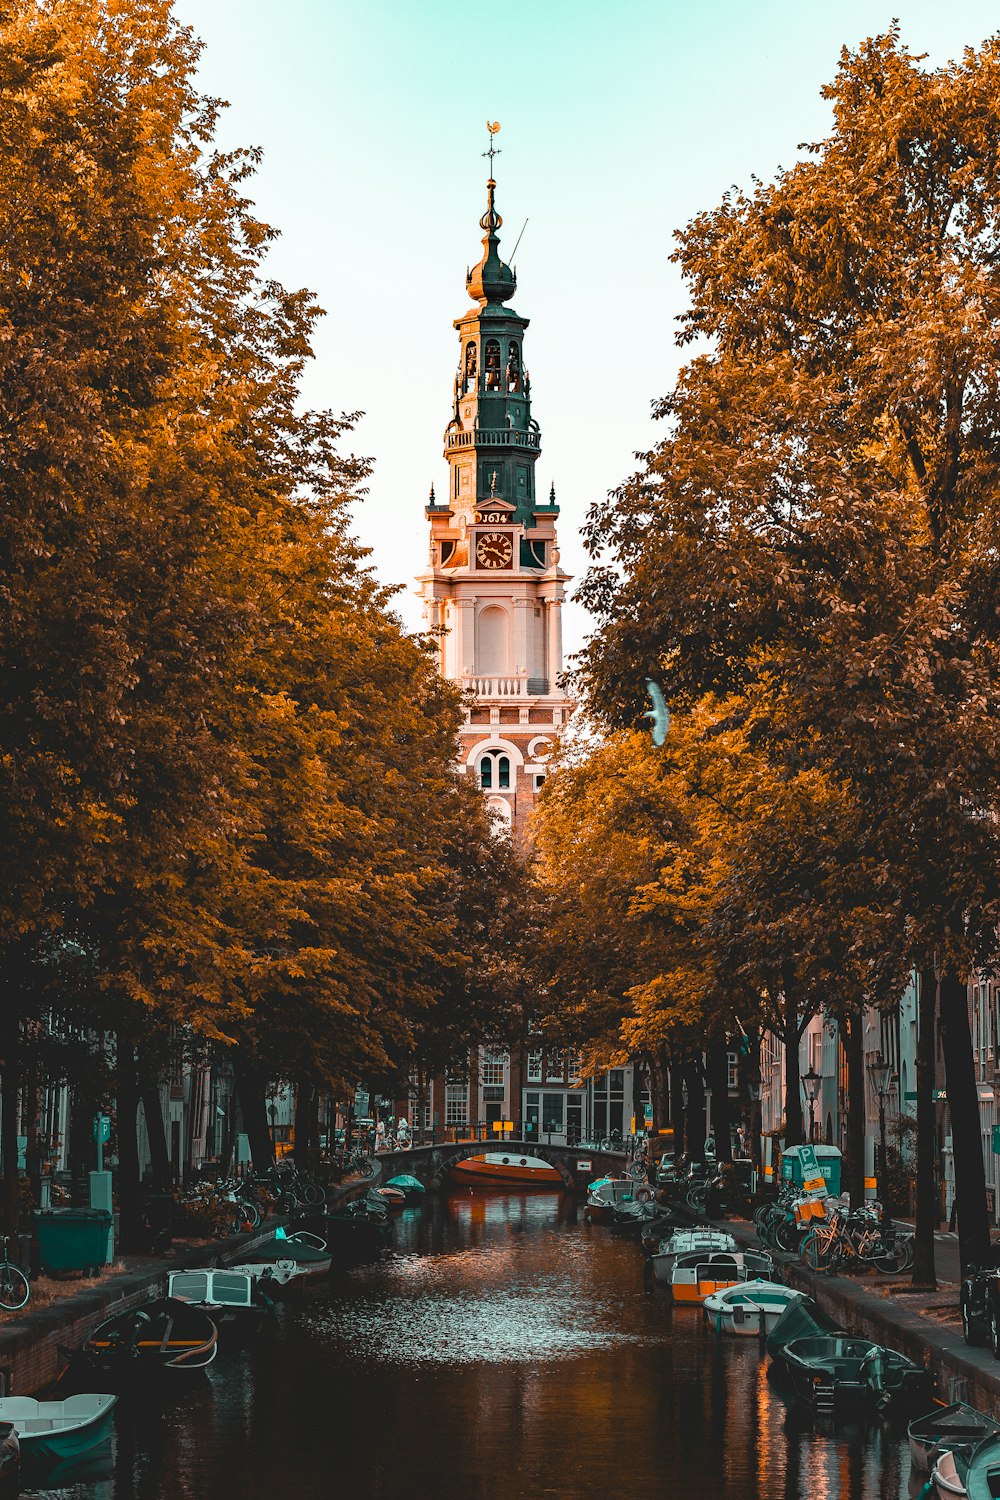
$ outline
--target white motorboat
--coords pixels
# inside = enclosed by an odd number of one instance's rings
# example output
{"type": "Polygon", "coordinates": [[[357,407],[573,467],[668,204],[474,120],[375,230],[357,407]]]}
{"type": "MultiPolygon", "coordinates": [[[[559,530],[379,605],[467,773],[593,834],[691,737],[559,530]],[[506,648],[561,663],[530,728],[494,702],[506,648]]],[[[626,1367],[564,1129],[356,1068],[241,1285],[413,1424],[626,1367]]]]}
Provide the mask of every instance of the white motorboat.
{"type": "Polygon", "coordinates": [[[703,1304],[708,1321],[716,1332],[744,1336],[762,1336],[768,1332],[790,1303],[802,1299],[803,1293],[781,1284],[762,1279],[755,1279],[724,1288],[707,1296],[703,1304]]]}
{"type": "Polygon", "coordinates": [[[311,1268],[300,1264],[291,1259],[279,1259],[271,1261],[245,1264],[229,1267],[231,1271],[244,1274],[256,1280],[265,1292],[269,1286],[286,1286],[297,1278],[305,1276],[311,1268]]]}
{"type": "Polygon", "coordinates": [[[709,1296],[724,1289],[754,1279],[768,1279],[773,1271],[773,1263],[769,1255],[753,1252],[727,1251],[692,1251],[677,1257],[671,1275],[671,1293],[675,1303],[700,1304],[709,1296]]]}
{"type": "Polygon", "coordinates": [[[661,1285],[670,1286],[674,1264],[680,1255],[696,1252],[735,1252],[737,1248],[736,1240],[727,1232],[703,1227],[676,1231],[668,1238],[661,1241],[659,1251],[650,1258],[654,1280],[661,1285]]]}

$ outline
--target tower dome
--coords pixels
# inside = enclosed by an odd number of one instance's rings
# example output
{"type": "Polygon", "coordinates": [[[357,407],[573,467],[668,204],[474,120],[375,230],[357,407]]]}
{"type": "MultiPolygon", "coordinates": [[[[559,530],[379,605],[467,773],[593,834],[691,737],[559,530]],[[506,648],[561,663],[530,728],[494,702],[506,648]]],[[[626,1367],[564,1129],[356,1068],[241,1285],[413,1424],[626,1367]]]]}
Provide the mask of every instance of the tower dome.
{"type": "Polygon", "coordinates": [[[496,182],[492,177],[488,181],[488,208],[479,223],[486,233],[483,240],[484,255],[481,260],[467,275],[467,289],[471,298],[483,305],[507,302],[516,291],[516,279],[513,270],[501,258],[497,249],[499,241],[497,231],[502,224],[502,219],[494,205],[496,182]]]}

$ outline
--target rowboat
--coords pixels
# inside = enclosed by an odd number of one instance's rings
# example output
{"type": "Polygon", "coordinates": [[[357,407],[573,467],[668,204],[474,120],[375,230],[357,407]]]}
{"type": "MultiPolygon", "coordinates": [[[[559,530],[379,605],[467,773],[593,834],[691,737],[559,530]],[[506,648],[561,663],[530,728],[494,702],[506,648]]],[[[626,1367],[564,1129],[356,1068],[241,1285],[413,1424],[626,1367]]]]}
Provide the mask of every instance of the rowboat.
{"type": "Polygon", "coordinates": [[[111,1394],[79,1394],[62,1401],[40,1401],[24,1396],[0,1398],[0,1424],[12,1423],[17,1433],[23,1460],[47,1463],[79,1457],[103,1441],[107,1436],[117,1398],[111,1394]]]}
{"type": "Polygon", "coordinates": [[[217,1328],[204,1310],[170,1297],[155,1300],[134,1309],[119,1313],[102,1323],[85,1343],[82,1353],[87,1362],[108,1374],[134,1375],[138,1372],[166,1371],[172,1374],[189,1373],[206,1368],[215,1358],[217,1351],[217,1328]]]}
{"type": "Polygon", "coordinates": [[[674,1264],[680,1255],[697,1252],[736,1252],[737,1246],[735,1239],[727,1232],[704,1227],[692,1229],[677,1230],[660,1243],[659,1250],[650,1257],[654,1280],[660,1285],[670,1285],[674,1264]]]}
{"type": "Polygon", "coordinates": [[[802,1298],[804,1293],[768,1280],[756,1279],[723,1289],[706,1297],[704,1304],[706,1318],[716,1332],[742,1336],[761,1336],[771,1329],[791,1302],[802,1298]]]}
{"type": "Polygon", "coordinates": [[[1000,1435],[993,1434],[978,1445],[971,1455],[966,1475],[966,1488],[969,1500],[994,1500],[1000,1492],[1000,1435]]]}
{"type": "Polygon", "coordinates": [[[914,1419],[908,1426],[908,1438],[913,1465],[923,1471],[930,1471],[934,1466],[941,1451],[945,1449],[973,1449],[988,1437],[1000,1432],[1000,1423],[962,1402],[938,1407],[932,1412],[914,1419]]]}
{"type": "Polygon", "coordinates": [[[769,1256],[750,1252],[712,1251],[695,1251],[677,1256],[671,1275],[670,1286],[673,1299],[676,1304],[702,1304],[707,1297],[754,1277],[765,1278],[774,1268],[769,1256]]]}

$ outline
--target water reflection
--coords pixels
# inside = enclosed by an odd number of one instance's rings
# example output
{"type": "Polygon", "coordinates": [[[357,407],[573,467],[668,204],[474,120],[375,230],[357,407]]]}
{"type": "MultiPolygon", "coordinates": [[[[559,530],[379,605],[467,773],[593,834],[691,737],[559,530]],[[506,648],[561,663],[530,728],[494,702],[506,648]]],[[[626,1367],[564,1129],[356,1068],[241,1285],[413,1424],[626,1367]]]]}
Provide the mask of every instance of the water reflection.
{"type": "Polygon", "coordinates": [[[283,1309],[281,1328],[250,1355],[219,1358],[202,1384],[159,1401],[133,1400],[121,1403],[111,1476],[49,1492],[69,1500],[274,1500],[277,1496],[458,1500],[535,1500],[698,1495],[714,1500],[890,1500],[908,1495],[909,1466],[904,1434],[876,1427],[823,1435],[804,1424],[769,1385],[755,1340],[716,1340],[696,1309],[673,1309],[666,1298],[643,1291],[639,1250],[602,1229],[579,1224],[576,1202],[554,1195],[505,1196],[478,1191],[406,1211],[397,1222],[397,1254],[385,1264],[359,1270],[283,1309]]]}

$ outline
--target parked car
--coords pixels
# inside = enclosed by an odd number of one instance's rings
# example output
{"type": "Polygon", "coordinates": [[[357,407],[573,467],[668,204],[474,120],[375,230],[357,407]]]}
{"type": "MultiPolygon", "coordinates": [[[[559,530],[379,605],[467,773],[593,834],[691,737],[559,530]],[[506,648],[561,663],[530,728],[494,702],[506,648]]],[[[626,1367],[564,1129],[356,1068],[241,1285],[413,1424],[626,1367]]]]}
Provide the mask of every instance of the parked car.
{"type": "Polygon", "coordinates": [[[966,1343],[970,1345],[989,1341],[995,1358],[1000,1359],[1000,1268],[992,1266],[983,1268],[969,1267],[961,1285],[960,1300],[963,1330],[966,1343]]]}

